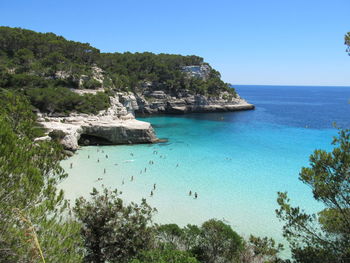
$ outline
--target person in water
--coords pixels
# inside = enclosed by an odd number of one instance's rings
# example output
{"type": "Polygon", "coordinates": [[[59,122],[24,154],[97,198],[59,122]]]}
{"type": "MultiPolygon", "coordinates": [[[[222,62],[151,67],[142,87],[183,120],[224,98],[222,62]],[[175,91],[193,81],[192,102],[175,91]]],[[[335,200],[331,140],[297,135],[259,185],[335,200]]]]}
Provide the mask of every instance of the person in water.
{"type": "Polygon", "coordinates": [[[90,155],[88,155],[88,159],[90,159],[90,155]]]}
{"type": "Polygon", "coordinates": [[[133,181],[134,177],[132,175],[131,177],[131,181],[133,181]]]}
{"type": "Polygon", "coordinates": [[[106,173],[106,169],[104,167],[104,175],[106,173]]]}
{"type": "Polygon", "coordinates": [[[153,187],[154,191],[156,188],[156,184],[154,184],[153,187]]]}
{"type": "Polygon", "coordinates": [[[106,159],[108,159],[108,155],[106,154],[105,158],[106,156],[106,159]]]}
{"type": "Polygon", "coordinates": [[[151,191],[150,195],[152,198],[153,194],[153,191],[151,191]]]}
{"type": "Polygon", "coordinates": [[[195,192],[194,196],[195,198],[196,200],[198,196],[196,192],[195,192]]]}
{"type": "Polygon", "coordinates": [[[190,189],[189,194],[190,197],[192,195],[192,191],[190,189]]]}
{"type": "Polygon", "coordinates": [[[97,159],[98,164],[99,163],[99,159],[97,159]]]}

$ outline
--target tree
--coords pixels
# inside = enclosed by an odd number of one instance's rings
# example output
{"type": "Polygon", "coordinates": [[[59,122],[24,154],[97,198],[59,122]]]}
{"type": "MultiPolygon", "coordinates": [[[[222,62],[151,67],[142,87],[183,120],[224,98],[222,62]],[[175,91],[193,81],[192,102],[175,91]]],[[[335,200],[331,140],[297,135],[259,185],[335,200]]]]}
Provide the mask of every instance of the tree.
{"type": "Polygon", "coordinates": [[[131,261],[130,263],[201,263],[194,257],[192,256],[187,252],[175,250],[167,249],[165,250],[152,250],[141,253],[138,258],[131,261]]]}
{"type": "Polygon", "coordinates": [[[77,199],[74,211],[77,218],[82,224],[82,228],[81,233],[83,238],[86,251],[85,262],[101,263],[106,261],[111,262],[119,262],[124,263],[129,261],[136,257],[140,252],[151,248],[153,244],[153,234],[151,226],[151,217],[154,211],[146,202],[145,198],[140,205],[133,203],[126,206],[118,196],[117,190],[111,192],[105,188],[101,194],[94,188],[91,194],[91,202],[81,197],[77,199]]]}
{"type": "Polygon", "coordinates": [[[2,262],[31,262],[43,258],[49,262],[79,262],[81,258],[78,252],[80,244],[79,231],[79,225],[73,222],[69,216],[61,216],[67,205],[63,197],[63,192],[57,190],[57,185],[66,175],[59,164],[63,156],[61,146],[50,142],[32,142],[40,130],[35,123],[35,118],[27,101],[11,92],[0,90],[0,100],[2,106],[0,110],[0,258],[2,262]]]}
{"type": "Polygon", "coordinates": [[[232,262],[239,257],[239,252],[243,247],[243,239],[228,225],[219,220],[212,219],[203,223],[201,227],[200,242],[199,246],[194,253],[196,254],[197,259],[206,263],[212,263],[221,262],[225,263],[232,262]]]}
{"type": "Polygon", "coordinates": [[[345,45],[347,46],[347,50],[346,50],[350,56],[350,32],[349,32],[345,35],[344,40],[345,38],[345,45]]]}
{"type": "Polygon", "coordinates": [[[316,214],[309,214],[297,207],[291,207],[289,198],[286,193],[279,192],[277,201],[280,207],[276,212],[278,217],[285,222],[283,229],[283,233],[291,245],[293,257],[297,262],[321,262],[325,263],[350,262],[350,130],[339,130],[338,136],[334,138],[332,143],[335,147],[332,152],[328,152],[321,150],[316,150],[310,157],[310,167],[303,167],[300,173],[299,179],[311,188],[314,198],[323,204],[325,209],[316,214]]]}
{"type": "Polygon", "coordinates": [[[248,240],[245,244],[240,256],[241,263],[261,262],[262,263],[280,263],[284,262],[278,257],[278,253],[283,249],[283,244],[278,244],[271,238],[264,237],[262,238],[251,235],[248,240]]]}

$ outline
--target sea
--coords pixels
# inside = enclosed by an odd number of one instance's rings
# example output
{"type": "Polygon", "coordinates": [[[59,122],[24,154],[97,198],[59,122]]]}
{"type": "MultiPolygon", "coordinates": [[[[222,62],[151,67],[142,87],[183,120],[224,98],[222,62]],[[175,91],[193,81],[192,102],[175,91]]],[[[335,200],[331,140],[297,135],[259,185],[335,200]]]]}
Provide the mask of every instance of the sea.
{"type": "Polygon", "coordinates": [[[251,234],[258,236],[269,236],[282,243],[286,243],[282,236],[282,223],[277,218],[275,212],[278,207],[277,200],[277,192],[287,192],[292,205],[298,206],[310,213],[315,213],[323,208],[322,204],[315,201],[310,188],[298,179],[301,168],[309,166],[309,157],[316,148],[331,151],[334,147],[331,143],[338,130],[334,127],[350,128],[350,87],[276,86],[239,86],[235,87],[240,96],[256,106],[255,110],[224,113],[208,113],[137,118],[152,124],[159,138],[167,139],[165,143],[121,146],[90,146],[81,148],[74,156],[61,163],[69,175],[61,184],[67,198],[72,201],[81,196],[88,197],[93,187],[100,189],[104,186],[121,192],[120,197],[126,201],[140,203],[143,198],[153,207],[157,209],[154,218],[154,223],[175,223],[181,226],[189,224],[200,224],[211,218],[219,219],[232,226],[234,230],[246,238],[251,234]]]}

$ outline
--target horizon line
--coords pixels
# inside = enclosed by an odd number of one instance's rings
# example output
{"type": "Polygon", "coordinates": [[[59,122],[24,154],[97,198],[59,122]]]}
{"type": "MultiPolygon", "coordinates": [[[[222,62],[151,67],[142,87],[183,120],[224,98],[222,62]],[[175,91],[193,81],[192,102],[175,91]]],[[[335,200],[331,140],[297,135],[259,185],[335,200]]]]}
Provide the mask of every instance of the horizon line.
{"type": "Polygon", "coordinates": [[[350,85],[304,85],[300,84],[296,85],[290,84],[235,84],[229,83],[229,85],[234,86],[278,86],[295,87],[345,87],[350,88],[350,85]]]}

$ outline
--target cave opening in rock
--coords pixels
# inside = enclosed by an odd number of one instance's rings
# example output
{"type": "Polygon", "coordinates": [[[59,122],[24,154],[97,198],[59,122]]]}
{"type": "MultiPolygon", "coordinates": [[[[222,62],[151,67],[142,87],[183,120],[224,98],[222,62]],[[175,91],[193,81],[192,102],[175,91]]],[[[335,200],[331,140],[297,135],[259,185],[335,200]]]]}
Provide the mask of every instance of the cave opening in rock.
{"type": "Polygon", "coordinates": [[[79,141],[78,139],[78,144],[82,146],[95,145],[112,145],[112,143],[108,140],[104,138],[97,136],[86,134],[81,134],[79,141]]]}

